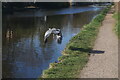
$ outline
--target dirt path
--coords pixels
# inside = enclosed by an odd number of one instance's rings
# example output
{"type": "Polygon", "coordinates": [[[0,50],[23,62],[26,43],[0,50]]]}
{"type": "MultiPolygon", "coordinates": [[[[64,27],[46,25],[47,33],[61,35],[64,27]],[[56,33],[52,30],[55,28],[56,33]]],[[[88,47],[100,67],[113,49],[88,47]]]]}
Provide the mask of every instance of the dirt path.
{"type": "Polygon", "coordinates": [[[104,22],[103,20],[103,24],[100,28],[100,29],[97,39],[95,43],[94,50],[98,50],[99,54],[95,54],[94,55],[92,54],[89,59],[89,61],[85,68],[82,71],[79,77],[82,78],[118,78],[118,39],[116,35],[113,30],[114,24],[115,26],[115,21],[112,17],[113,14],[109,13],[105,18],[104,22]],[[105,53],[101,53],[100,54],[99,52],[103,52],[105,53]]]}

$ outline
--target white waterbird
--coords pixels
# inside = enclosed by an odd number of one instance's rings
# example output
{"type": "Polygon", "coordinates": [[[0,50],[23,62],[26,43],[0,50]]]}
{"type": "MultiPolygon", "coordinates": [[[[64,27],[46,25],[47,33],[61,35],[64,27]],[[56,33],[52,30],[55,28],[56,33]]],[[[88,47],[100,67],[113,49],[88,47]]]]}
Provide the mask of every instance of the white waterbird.
{"type": "Polygon", "coordinates": [[[60,29],[52,28],[53,29],[49,28],[50,29],[46,31],[44,37],[44,42],[46,43],[47,42],[47,38],[52,34],[54,35],[52,36],[56,36],[57,41],[60,40],[62,40],[62,34],[60,29]]]}

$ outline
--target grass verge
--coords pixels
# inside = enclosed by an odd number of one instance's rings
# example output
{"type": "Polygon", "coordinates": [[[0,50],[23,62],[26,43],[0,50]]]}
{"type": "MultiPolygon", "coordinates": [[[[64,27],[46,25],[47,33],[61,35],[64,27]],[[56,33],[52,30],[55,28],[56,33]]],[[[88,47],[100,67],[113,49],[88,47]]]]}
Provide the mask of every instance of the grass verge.
{"type": "Polygon", "coordinates": [[[114,13],[113,17],[116,19],[116,24],[114,29],[119,38],[120,38],[120,31],[119,33],[120,29],[120,22],[119,24],[120,20],[120,12],[118,13],[114,13]]]}
{"type": "Polygon", "coordinates": [[[56,63],[51,63],[49,69],[43,71],[42,79],[43,78],[76,78],[79,74],[80,72],[81,71],[88,61],[89,57],[88,53],[91,51],[94,44],[96,38],[99,31],[99,27],[100,27],[103,20],[110,8],[110,6],[106,8],[105,8],[100,14],[87,25],[84,26],[83,30],[79,31],[81,32],[79,33],[71,39],[62,53],[63,55],[59,57],[58,62],[56,63]]]}

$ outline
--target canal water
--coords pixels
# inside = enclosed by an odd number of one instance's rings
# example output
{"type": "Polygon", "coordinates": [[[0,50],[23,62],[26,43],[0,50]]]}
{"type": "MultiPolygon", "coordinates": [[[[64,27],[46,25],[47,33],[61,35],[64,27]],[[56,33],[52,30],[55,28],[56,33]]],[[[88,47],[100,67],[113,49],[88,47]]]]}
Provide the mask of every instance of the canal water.
{"type": "Polygon", "coordinates": [[[31,10],[20,12],[15,12],[12,14],[3,15],[5,14],[3,13],[2,21],[3,25],[3,42],[2,65],[2,74],[3,78],[36,78],[40,77],[43,71],[43,70],[48,69],[50,63],[57,61],[58,57],[62,55],[61,53],[64,48],[71,38],[81,31],[82,26],[89,23],[102,9],[101,7],[72,7],[70,8],[59,9],[41,10],[31,10]],[[61,29],[63,37],[63,38],[61,43],[57,43],[55,39],[52,36],[52,34],[48,39],[48,41],[45,45],[44,42],[44,34],[48,28],[57,28],[61,29]]]}

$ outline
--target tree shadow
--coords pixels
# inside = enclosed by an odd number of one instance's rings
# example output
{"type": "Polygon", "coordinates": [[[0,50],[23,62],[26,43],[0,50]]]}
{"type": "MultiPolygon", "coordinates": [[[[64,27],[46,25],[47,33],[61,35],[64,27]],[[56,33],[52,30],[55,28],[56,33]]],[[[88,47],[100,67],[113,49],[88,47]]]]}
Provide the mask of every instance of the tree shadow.
{"type": "Polygon", "coordinates": [[[90,48],[84,49],[85,48],[81,48],[69,47],[70,50],[77,51],[86,52],[90,54],[102,54],[106,52],[104,51],[98,50],[94,50],[90,48]]]}

